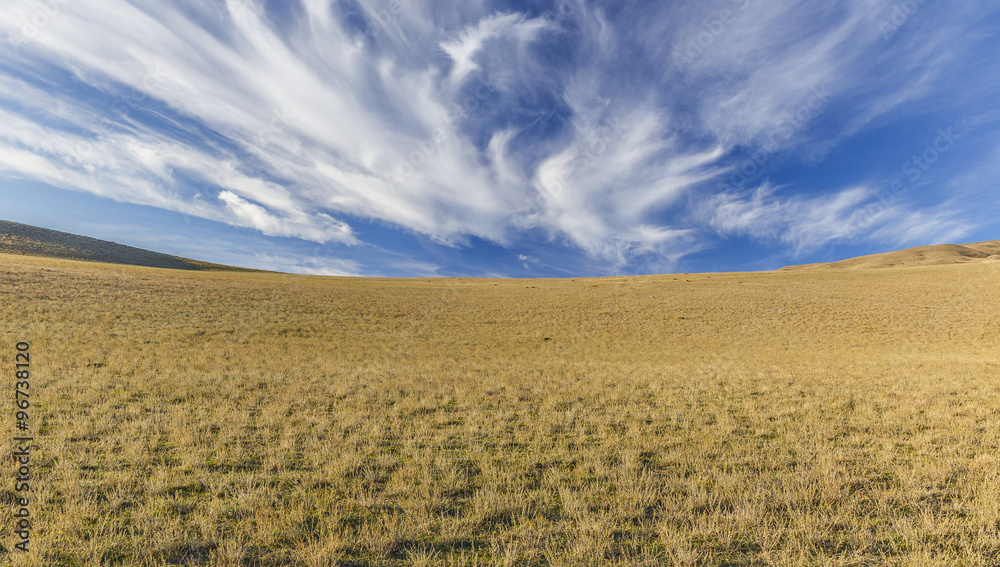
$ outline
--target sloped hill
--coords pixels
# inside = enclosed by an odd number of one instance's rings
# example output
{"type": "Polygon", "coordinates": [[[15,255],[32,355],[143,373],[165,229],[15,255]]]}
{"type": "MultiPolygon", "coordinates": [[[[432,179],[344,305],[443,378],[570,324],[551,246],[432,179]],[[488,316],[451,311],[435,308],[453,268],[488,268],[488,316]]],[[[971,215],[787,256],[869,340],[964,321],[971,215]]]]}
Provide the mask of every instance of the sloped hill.
{"type": "Polygon", "coordinates": [[[887,268],[955,264],[1000,261],[1000,241],[989,241],[962,245],[944,244],[918,247],[897,251],[858,257],[831,263],[810,264],[783,268],[781,270],[850,269],[882,269],[887,268]]]}
{"type": "Polygon", "coordinates": [[[109,263],[184,270],[255,272],[259,270],[226,266],[169,255],[98,239],[7,221],[0,221],[0,253],[109,263]]]}
{"type": "Polygon", "coordinates": [[[984,242],[963,245],[966,246],[964,247],[987,253],[993,256],[1000,256],[1000,241],[988,241],[984,242]]]}

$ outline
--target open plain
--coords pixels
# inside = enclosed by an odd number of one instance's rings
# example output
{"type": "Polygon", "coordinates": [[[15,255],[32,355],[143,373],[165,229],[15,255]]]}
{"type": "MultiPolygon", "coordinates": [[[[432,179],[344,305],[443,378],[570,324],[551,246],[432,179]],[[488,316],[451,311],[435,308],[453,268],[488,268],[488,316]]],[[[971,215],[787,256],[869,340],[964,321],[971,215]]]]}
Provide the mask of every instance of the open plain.
{"type": "MultiPolygon", "coordinates": [[[[264,273],[196,272],[0,254],[0,346],[11,369],[17,341],[32,344],[34,454],[32,552],[4,557],[22,565],[513,566],[643,565],[992,566],[1000,564],[1000,264],[994,261],[875,269],[805,269],[774,272],[551,280],[325,278],[264,273]]],[[[13,473],[5,475],[1,496],[12,505],[13,473]]],[[[10,550],[12,517],[6,516],[0,529],[10,550]]]]}

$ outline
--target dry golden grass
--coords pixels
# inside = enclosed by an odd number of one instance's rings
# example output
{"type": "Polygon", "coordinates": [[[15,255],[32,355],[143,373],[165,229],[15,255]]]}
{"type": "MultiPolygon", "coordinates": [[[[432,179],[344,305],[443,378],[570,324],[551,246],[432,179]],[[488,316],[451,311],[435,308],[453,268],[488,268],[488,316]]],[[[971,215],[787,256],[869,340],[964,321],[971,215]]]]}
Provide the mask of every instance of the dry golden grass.
{"type": "MultiPolygon", "coordinates": [[[[816,271],[565,280],[374,280],[162,270],[0,255],[0,345],[10,353],[20,339],[33,343],[36,442],[33,551],[12,558],[22,565],[391,565],[443,566],[1000,565],[1000,356],[999,263],[872,270],[816,271]]],[[[5,474],[5,499],[9,501],[13,474],[5,474]]]]}
{"type": "Polygon", "coordinates": [[[869,269],[957,264],[961,263],[1000,262],[1000,241],[989,241],[962,245],[943,244],[924,246],[891,252],[858,257],[837,262],[787,267],[783,270],[822,269],[869,269]]]}

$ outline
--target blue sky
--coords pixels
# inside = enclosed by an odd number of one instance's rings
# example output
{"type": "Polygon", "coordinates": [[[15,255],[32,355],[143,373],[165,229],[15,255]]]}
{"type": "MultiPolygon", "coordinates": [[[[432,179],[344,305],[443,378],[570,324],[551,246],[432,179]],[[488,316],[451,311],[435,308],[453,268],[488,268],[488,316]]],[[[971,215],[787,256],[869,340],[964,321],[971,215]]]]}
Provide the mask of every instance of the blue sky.
{"type": "Polygon", "coordinates": [[[295,272],[333,275],[547,277],[770,269],[926,244],[1000,239],[1000,5],[989,1],[867,0],[816,2],[782,0],[638,1],[216,0],[13,0],[0,19],[0,217],[210,261],[295,272]]]}

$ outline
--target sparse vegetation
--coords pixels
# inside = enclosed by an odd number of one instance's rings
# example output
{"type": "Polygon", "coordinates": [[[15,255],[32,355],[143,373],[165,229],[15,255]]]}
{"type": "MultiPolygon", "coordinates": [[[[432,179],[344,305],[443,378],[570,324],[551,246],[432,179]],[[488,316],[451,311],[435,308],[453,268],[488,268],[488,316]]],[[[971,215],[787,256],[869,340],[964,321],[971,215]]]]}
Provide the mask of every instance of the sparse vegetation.
{"type": "Polygon", "coordinates": [[[0,254],[12,254],[120,264],[183,270],[194,270],[252,272],[257,270],[222,265],[169,255],[88,237],[7,221],[0,220],[0,254]]]}
{"type": "Polygon", "coordinates": [[[13,557],[23,565],[405,565],[472,566],[678,565],[987,566],[1000,564],[1000,356],[1000,304],[995,300],[1000,264],[990,263],[874,270],[810,271],[566,280],[404,280],[325,278],[254,273],[188,272],[0,255],[0,345],[31,340],[37,420],[37,519],[31,554],[13,557]]]}

